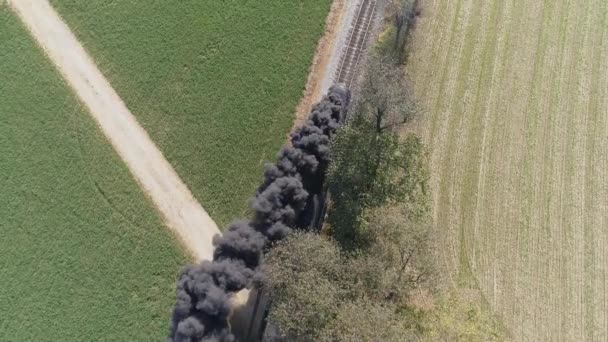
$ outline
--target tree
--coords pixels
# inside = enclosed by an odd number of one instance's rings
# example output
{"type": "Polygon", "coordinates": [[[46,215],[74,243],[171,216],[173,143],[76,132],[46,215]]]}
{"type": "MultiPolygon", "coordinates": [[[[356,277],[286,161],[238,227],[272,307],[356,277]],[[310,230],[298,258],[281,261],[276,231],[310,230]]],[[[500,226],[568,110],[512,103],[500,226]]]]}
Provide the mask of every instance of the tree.
{"type": "Polygon", "coordinates": [[[392,131],[379,131],[368,121],[358,116],[345,131],[341,132],[335,142],[333,163],[330,168],[329,187],[333,197],[333,202],[329,218],[329,232],[343,247],[364,254],[350,259],[351,269],[360,274],[355,277],[366,284],[366,297],[381,302],[394,304],[400,310],[410,311],[408,300],[411,291],[422,286],[432,289],[434,276],[430,240],[429,223],[428,170],[426,166],[426,152],[420,139],[413,134],[402,138],[392,131]]]}
{"type": "Polygon", "coordinates": [[[320,235],[296,233],[271,250],[266,261],[266,273],[273,300],[269,316],[270,322],[278,327],[285,341],[403,341],[406,336],[413,336],[414,331],[407,315],[403,314],[396,303],[385,298],[386,289],[382,288],[383,269],[378,267],[375,259],[368,254],[358,253],[343,253],[332,240],[320,235]]]}
{"type": "Polygon", "coordinates": [[[366,210],[380,207],[390,201],[404,201],[421,186],[421,191],[426,191],[426,178],[422,142],[416,137],[412,135],[403,140],[393,131],[377,131],[374,125],[362,115],[359,115],[337,135],[332,146],[332,161],[328,173],[328,187],[332,197],[332,205],[328,220],[332,236],[345,248],[364,248],[370,242],[366,228],[362,223],[362,214],[366,210]]]}
{"type": "Polygon", "coordinates": [[[407,307],[410,292],[422,286],[433,287],[431,281],[434,275],[432,263],[429,227],[427,216],[417,217],[410,212],[410,206],[405,203],[390,203],[385,206],[369,211],[364,215],[373,243],[369,254],[373,256],[375,267],[382,269],[382,286],[384,300],[392,301],[401,307],[407,307]]]}
{"type": "Polygon", "coordinates": [[[378,132],[395,127],[408,121],[415,115],[415,107],[407,84],[405,75],[401,67],[397,66],[396,59],[392,57],[379,54],[373,54],[369,56],[366,75],[362,85],[361,98],[361,110],[366,114],[372,115],[375,119],[375,127],[378,132]]]}
{"type": "Polygon", "coordinates": [[[335,155],[330,173],[330,189],[335,195],[330,220],[332,226],[328,232],[332,237],[298,233],[271,249],[266,260],[268,279],[273,298],[270,319],[290,341],[402,341],[418,335],[419,323],[408,302],[409,292],[431,280],[432,269],[428,253],[428,197],[426,192],[428,176],[425,164],[425,154],[421,141],[413,135],[401,140],[394,132],[377,132],[372,124],[362,118],[356,118],[337,138],[334,148],[335,155]]]}
{"type": "Polygon", "coordinates": [[[391,50],[396,54],[397,59],[401,61],[404,56],[407,40],[409,39],[412,28],[415,26],[417,17],[421,14],[418,5],[418,0],[393,0],[390,1],[386,12],[391,19],[392,24],[394,31],[394,42],[391,50]]]}
{"type": "Polygon", "coordinates": [[[402,315],[397,314],[393,306],[370,301],[366,299],[356,301],[343,303],[337,315],[321,334],[319,341],[350,341],[373,342],[379,341],[394,342],[413,341],[418,340],[416,331],[410,327],[406,318],[402,315]]]}
{"type": "Polygon", "coordinates": [[[328,240],[314,234],[295,233],[285,241],[278,244],[270,251],[265,262],[265,270],[268,286],[272,294],[272,306],[269,316],[269,320],[278,326],[282,334],[289,337],[288,340],[299,341],[316,341],[329,323],[337,315],[341,292],[337,284],[345,271],[341,264],[340,250],[328,240]]]}
{"type": "Polygon", "coordinates": [[[421,320],[423,327],[425,340],[438,341],[503,341],[508,340],[504,328],[496,317],[491,314],[488,309],[480,305],[481,300],[479,290],[464,290],[453,290],[438,298],[430,311],[425,313],[421,320]],[[463,293],[465,291],[470,293],[463,293]]]}

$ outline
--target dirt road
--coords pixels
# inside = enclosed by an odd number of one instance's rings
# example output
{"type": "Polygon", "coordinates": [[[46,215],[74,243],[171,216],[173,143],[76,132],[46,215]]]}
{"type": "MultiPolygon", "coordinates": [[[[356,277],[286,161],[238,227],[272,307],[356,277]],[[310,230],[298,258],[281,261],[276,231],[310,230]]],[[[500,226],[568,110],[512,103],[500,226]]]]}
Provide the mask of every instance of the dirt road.
{"type": "Polygon", "coordinates": [[[194,197],[117,94],[70,30],[51,6],[47,0],[11,0],[9,3],[71,87],[85,105],[117,152],[127,165],[133,175],[161,213],[166,223],[174,232],[186,248],[197,260],[212,259],[212,237],[220,232],[218,227],[194,197]]]}

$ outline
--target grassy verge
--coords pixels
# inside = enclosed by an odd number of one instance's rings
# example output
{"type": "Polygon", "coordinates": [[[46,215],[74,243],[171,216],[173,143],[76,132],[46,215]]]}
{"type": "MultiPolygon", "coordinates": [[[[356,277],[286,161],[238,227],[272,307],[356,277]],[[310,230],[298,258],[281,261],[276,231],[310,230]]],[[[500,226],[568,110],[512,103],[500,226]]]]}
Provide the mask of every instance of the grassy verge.
{"type": "Polygon", "coordinates": [[[104,73],[170,162],[213,218],[221,225],[246,212],[247,201],[260,181],[264,162],[271,159],[285,140],[294,118],[293,113],[301,96],[316,44],[323,31],[324,21],[330,6],[330,0],[298,1],[271,0],[267,1],[123,1],[117,2],[66,0],[52,0],[53,4],[96,60],[104,73]]]}
{"type": "Polygon", "coordinates": [[[18,21],[5,5],[0,4],[0,151],[0,252],[0,303],[3,313],[0,317],[0,341],[80,341],[84,340],[133,341],[159,340],[167,333],[169,316],[174,299],[174,278],[186,259],[121,161],[96,127],[93,121],[72,94],[18,21]]]}

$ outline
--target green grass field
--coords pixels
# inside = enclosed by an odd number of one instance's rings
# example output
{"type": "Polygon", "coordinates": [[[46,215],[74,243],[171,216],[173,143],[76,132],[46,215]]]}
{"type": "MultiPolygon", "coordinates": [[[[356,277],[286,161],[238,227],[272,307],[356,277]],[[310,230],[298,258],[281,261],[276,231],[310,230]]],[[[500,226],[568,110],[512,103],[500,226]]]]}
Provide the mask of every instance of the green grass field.
{"type": "Polygon", "coordinates": [[[505,1],[456,0],[452,1],[423,1],[423,17],[418,27],[409,67],[417,96],[427,114],[421,130],[430,148],[435,226],[439,243],[440,259],[457,287],[480,289],[487,303],[501,319],[515,341],[598,341],[608,339],[608,208],[608,2],[601,0],[509,0],[505,1]]]}
{"type": "Polygon", "coordinates": [[[96,60],[102,71],[210,215],[222,226],[240,215],[246,215],[247,202],[261,181],[263,164],[274,157],[292,125],[296,106],[301,97],[315,48],[322,33],[330,4],[330,0],[296,1],[275,0],[233,1],[202,0],[196,1],[109,1],[52,0],[52,3],[96,60]]]}
{"type": "Polygon", "coordinates": [[[175,277],[186,261],[185,256],[125,167],[87,113],[64,84],[62,79],[6,5],[0,3],[0,175],[0,306],[0,341],[158,341],[166,337],[174,296],[175,277]]]}

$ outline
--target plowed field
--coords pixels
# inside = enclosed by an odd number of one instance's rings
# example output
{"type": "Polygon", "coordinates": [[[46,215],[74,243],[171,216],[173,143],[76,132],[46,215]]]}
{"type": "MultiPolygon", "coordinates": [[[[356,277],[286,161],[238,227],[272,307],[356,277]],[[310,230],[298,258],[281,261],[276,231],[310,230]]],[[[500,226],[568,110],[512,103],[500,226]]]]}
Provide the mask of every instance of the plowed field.
{"type": "Polygon", "coordinates": [[[423,1],[423,17],[418,25],[408,69],[426,117],[421,129],[430,147],[435,227],[439,240],[442,263],[456,286],[479,288],[488,304],[502,320],[515,341],[602,340],[608,339],[607,297],[608,239],[608,24],[608,2],[600,0],[515,0],[495,1],[475,0],[423,1]]]}

